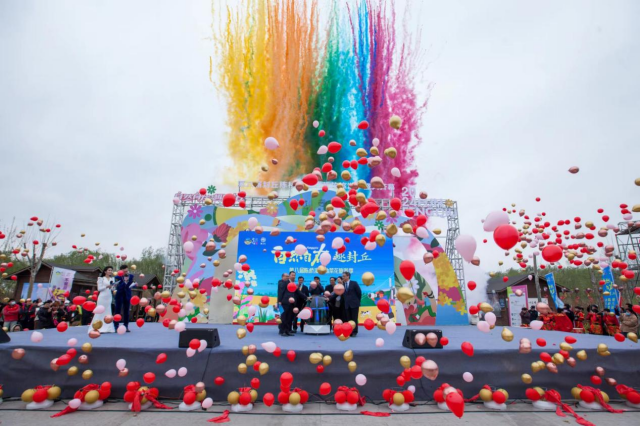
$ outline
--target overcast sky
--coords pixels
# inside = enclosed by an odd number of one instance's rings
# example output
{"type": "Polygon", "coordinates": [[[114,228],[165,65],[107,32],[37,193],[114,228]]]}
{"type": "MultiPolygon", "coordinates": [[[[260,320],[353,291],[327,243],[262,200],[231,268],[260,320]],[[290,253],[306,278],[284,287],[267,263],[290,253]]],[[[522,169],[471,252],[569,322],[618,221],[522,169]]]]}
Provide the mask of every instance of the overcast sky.
{"type": "MultiPolygon", "coordinates": [[[[14,217],[21,221],[33,215],[54,218],[64,226],[59,246],[121,243],[132,256],[146,246],[165,247],[167,242],[173,194],[178,191],[193,192],[211,183],[222,189],[221,169],[229,165],[225,155],[224,101],[208,81],[210,1],[1,1],[0,6],[0,134],[3,176],[0,221],[4,226],[14,217]]],[[[606,208],[616,222],[620,218],[614,207],[621,203],[640,204],[640,189],[632,183],[640,174],[638,159],[640,124],[640,1],[449,1],[421,1],[414,15],[423,25],[423,44],[429,48],[427,80],[435,84],[422,130],[424,141],[417,156],[421,175],[418,188],[433,197],[458,200],[462,232],[485,238],[480,221],[491,211],[514,203],[533,212],[545,211],[554,219],[578,216],[595,219],[596,208],[606,208]],[[576,164],[582,171],[572,176],[566,170],[576,164]]],[[[494,270],[504,255],[494,244],[478,249],[485,271],[494,270]]]]}

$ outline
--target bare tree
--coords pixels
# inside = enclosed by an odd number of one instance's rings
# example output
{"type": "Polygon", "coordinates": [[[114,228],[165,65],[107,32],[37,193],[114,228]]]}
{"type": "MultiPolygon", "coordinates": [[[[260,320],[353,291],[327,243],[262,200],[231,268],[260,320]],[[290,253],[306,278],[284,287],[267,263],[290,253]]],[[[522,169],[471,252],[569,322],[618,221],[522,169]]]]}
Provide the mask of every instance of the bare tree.
{"type": "Polygon", "coordinates": [[[59,233],[60,225],[57,224],[51,229],[49,224],[45,224],[43,219],[33,216],[27,224],[27,230],[22,230],[15,234],[20,244],[12,252],[18,260],[26,261],[30,272],[29,286],[28,290],[27,297],[31,297],[36,276],[40,269],[48,248],[57,244],[54,240],[59,233]]]}

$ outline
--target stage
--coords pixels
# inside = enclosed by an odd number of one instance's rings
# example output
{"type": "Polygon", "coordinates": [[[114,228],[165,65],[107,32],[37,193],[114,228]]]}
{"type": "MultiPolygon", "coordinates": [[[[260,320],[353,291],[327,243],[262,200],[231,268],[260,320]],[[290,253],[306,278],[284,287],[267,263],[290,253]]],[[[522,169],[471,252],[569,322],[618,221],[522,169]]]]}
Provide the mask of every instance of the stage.
{"type": "MultiPolygon", "coordinates": [[[[472,326],[437,326],[450,341],[444,349],[409,349],[401,346],[406,327],[398,327],[393,336],[377,329],[368,332],[362,326],[358,337],[341,342],[333,335],[313,336],[299,333],[293,337],[279,337],[276,326],[258,326],[242,340],[236,337],[237,325],[191,325],[187,327],[218,327],[221,343],[219,347],[206,349],[190,358],[186,354],[186,350],[178,348],[178,332],[166,330],[161,324],[147,323],[141,329],[132,324],[130,333],[124,335],[106,334],[95,340],[89,339],[86,327],[72,327],[62,334],[56,330],[41,330],[45,338],[39,343],[31,343],[31,331],[10,334],[11,342],[0,345],[1,383],[4,387],[6,397],[19,397],[24,390],[38,385],[55,384],[62,387],[62,398],[70,398],[76,390],[87,384],[109,381],[113,384],[112,397],[122,398],[128,381],[142,381],[143,373],[150,372],[157,374],[153,386],[159,387],[161,397],[178,398],[184,386],[202,381],[206,384],[207,394],[216,401],[224,401],[231,390],[250,385],[251,378],[260,377],[259,394],[279,392],[279,377],[282,372],[292,372],[295,386],[317,395],[320,383],[329,382],[335,390],[340,385],[355,386],[355,376],[363,373],[367,378],[367,383],[359,389],[370,400],[380,400],[384,388],[397,388],[396,378],[403,371],[398,359],[406,354],[414,361],[418,355],[437,362],[440,374],[434,382],[424,377],[406,384],[416,386],[416,400],[431,400],[433,392],[440,384],[446,382],[462,390],[466,397],[474,396],[484,384],[506,389],[512,398],[523,398],[527,386],[519,379],[522,373],[532,374],[533,385],[557,389],[566,400],[571,398],[570,389],[577,384],[591,385],[590,380],[599,365],[606,370],[605,377],[611,377],[628,386],[640,387],[640,377],[637,373],[638,344],[629,341],[619,342],[610,337],[570,334],[578,340],[573,346],[572,357],[578,350],[585,349],[589,357],[572,368],[566,363],[558,367],[558,375],[545,370],[533,374],[530,364],[538,360],[540,352],[557,353],[566,333],[510,328],[515,336],[512,342],[504,342],[500,335],[503,327],[497,327],[486,335],[472,326]],[[67,341],[71,338],[78,338],[78,356],[82,354],[81,345],[87,341],[94,345],[87,364],[80,364],[77,358],[56,372],[49,365],[51,360],[64,354],[69,348],[67,341]],[[256,344],[258,361],[269,363],[269,372],[262,376],[250,366],[246,374],[238,374],[238,364],[246,361],[240,349],[249,344],[256,344]],[[308,358],[315,351],[332,357],[332,362],[320,374],[308,358]],[[274,341],[283,350],[280,358],[266,352],[259,344],[274,341]],[[528,354],[518,354],[518,342],[523,336],[532,340],[533,350],[528,354]],[[349,349],[353,350],[357,369],[351,374],[342,354],[349,349]],[[163,374],[169,369],[188,368],[187,376],[170,379],[163,374]],[[130,374],[126,377],[119,377],[115,362],[124,358],[130,374]],[[466,356],[459,348],[464,341],[471,342],[476,350],[473,357],[466,356]],[[612,355],[604,358],[596,353],[598,343],[606,343],[612,355]],[[10,356],[15,348],[24,348],[27,354],[17,361],[10,356]],[[464,372],[473,373],[474,381],[467,384],[461,377],[464,372]],[[81,375],[86,368],[94,372],[92,380],[84,380],[81,375]],[[166,352],[168,360],[162,364],[156,364],[156,356],[166,352]],[[296,361],[290,362],[285,355],[290,349],[296,352],[296,361]],[[543,348],[537,347],[535,340],[542,336],[548,344],[543,348]],[[213,379],[220,375],[227,381],[221,386],[216,386],[213,379]],[[66,371],[72,366],[80,368],[77,375],[69,376],[66,371]],[[382,348],[375,347],[376,338],[383,338],[386,342],[382,348]]],[[[600,387],[614,399],[618,398],[613,388],[603,383],[600,387]]]]}

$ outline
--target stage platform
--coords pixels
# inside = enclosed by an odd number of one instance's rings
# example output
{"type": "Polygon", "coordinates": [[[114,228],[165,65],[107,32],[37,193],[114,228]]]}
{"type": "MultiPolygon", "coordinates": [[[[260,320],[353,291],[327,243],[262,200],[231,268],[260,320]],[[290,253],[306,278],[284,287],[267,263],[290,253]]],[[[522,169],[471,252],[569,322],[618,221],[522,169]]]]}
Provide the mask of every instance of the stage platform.
{"type": "MultiPolygon", "coordinates": [[[[406,327],[398,327],[393,336],[377,329],[368,332],[362,327],[358,337],[341,342],[333,335],[312,336],[298,333],[295,337],[279,337],[276,326],[258,326],[242,340],[236,337],[237,325],[191,325],[187,327],[217,327],[222,344],[187,358],[185,349],[178,348],[178,332],[166,330],[160,323],[146,324],[141,329],[132,324],[131,332],[124,335],[106,334],[95,340],[89,339],[86,327],[72,327],[63,333],[54,330],[42,330],[45,338],[39,343],[31,343],[31,331],[10,334],[12,342],[0,345],[0,382],[4,387],[6,397],[18,397],[25,389],[44,384],[56,384],[63,388],[63,398],[70,398],[76,390],[89,383],[112,382],[114,398],[122,398],[128,381],[142,381],[143,374],[150,371],[157,375],[153,385],[159,388],[161,397],[178,398],[184,386],[203,381],[209,397],[222,402],[229,392],[242,386],[249,386],[251,378],[260,377],[260,394],[279,391],[279,375],[286,370],[294,375],[293,385],[316,395],[321,383],[329,382],[335,390],[339,385],[355,386],[355,376],[363,373],[367,378],[367,384],[360,387],[361,393],[372,400],[380,400],[384,388],[397,388],[396,378],[403,371],[398,359],[405,354],[413,360],[420,355],[435,361],[439,367],[439,375],[435,381],[422,378],[407,384],[416,385],[416,400],[431,400],[433,392],[440,384],[446,382],[463,390],[466,398],[475,395],[483,385],[488,384],[506,389],[512,398],[523,398],[527,386],[521,380],[521,373],[531,373],[535,386],[558,389],[564,398],[570,399],[570,389],[577,384],[591,384],[589,380],[599,365],[605,369],[605,375],[631,387],[640,387],[637,363],[640,345],[630,341],[618,342],[610,337],[570,334],[577,339],[571,355],[584,348],[589,359],[577,362],[575,369],[566,364],[558,366],[558,375],[545,370],[533,374],[529,365],[538,359],[541,352],[556,353],[567,333],[511,328],[515,336],[512,342],[504,342],[500,336],[503,327],[497,327],[486,335],[472,326],[445,326],[432,328],[441,329],[450,342],[443,350],[406,349],[401,345],[406,327]],[[81,345],[87,341],[94,345],[87,364],[81,364],[76,360],[54,372],[49,362],[68,351],[67,340],[77,338],[78,355],[82,354],[81,345]],[[250,368],[246,374],[238,374],[237,365],[245,361],[240,348],[250,344],[256,344],[258,361],[269,363],[270,371],[264,376],[250,368]],[[320,374],[308,358],[313,351],[332,356],[333,362],[320,374]],[[518,344],[521,337],[530,338],[534,348],[530,354],[518,354],[518,344]],[[283,350],[280,358],[268,353],[259,344],[274,341],[283,350]],[[343,358],[343,352],[353,349],[357,370],[351,374],[343,358]],[[170,379],[163,375],[168,369],[188,368],[187,376],[170,379]],[[118,377],[117,359],[127,360],[128,377],[118,377]],[[466,356],[460,348],[463,341],[471,342],[476,350],[473,357],[466,356]],[[596,349],[599,343],[607,344],[611,353],[608,357],[598,355],[596,349]],[[26,354],[20,361],[11,357],[14,348],[25,348],[26,354]],[[155,361],[159,353],[167,353],[168,360],[159,366],[155,361]],[[91,380],[83,380],[80,373],[89,368],[94,374],[91,380]],[[466,384],[461,377],[464,372],[472,373],[475,381],[466,384]],[[76,376],[68,376],[67,369],[75,364],[80,370],[76,376]],[[548,342],[545,348],[539,348],[534,341],[541,336],[548,342]],[[287,360],[286,352],[293,349],[297,355],[294,363],[287,360]],[[223,386],[216,386],[213,382],[218,375],[227,380],[223,386]],[[385,340],[384,347],[378,348],[375,344],[377,337],[385,340]]],[[[612,387],[604,384],[600,387],[614,399],[617,395],[612,387]]]]}

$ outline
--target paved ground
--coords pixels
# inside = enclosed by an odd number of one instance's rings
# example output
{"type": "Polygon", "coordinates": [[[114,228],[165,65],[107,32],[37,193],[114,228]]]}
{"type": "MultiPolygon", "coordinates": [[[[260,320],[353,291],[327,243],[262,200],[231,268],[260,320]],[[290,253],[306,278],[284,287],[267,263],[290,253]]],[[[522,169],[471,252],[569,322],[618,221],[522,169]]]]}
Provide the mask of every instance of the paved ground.
{"type": "MultiPolygon", "coordinates": [[[[547,426],[577,424],[572,417],[559,417],[553,412],[533,411],[531,404],[520,403],[510,405],[507,412],[489,412],[480,404],[467,404],[463,419],[456,419],[452,414],[440,411],[433,405],[425,405],[414,407],[407,413],[399,413],[381,418],[366,416],[357,413],[347,414],[337,411],[333,405],[321,404],[306,404],[303,415],[284,414],[279,408],[259,406],[250,413],[242,414],[231,413],[229,425],[252,426],[259,422],[261,426],[300,426],[304,421],[304,426],[371,426],[396,425],[402,422],[411,422],[415,424],[462,425],[479,425],[500,426],[504,425],[547,426]]],[[[19,426],[69,424],[99,426],[140,426],[194,424],[208,424],[207,420],[219,415],[228,407],[222,406],[211,407],[208,412],[201,411],[189,412],[153,410],[135,415],[127,410],[125,403],[110,403],[99,409],[91,412],[77,412],[59,418],[51,419],[51,415],[65,407],[60,401],[47,411],[24,411],[24,404],[19,401],[6,401],[0,408],[0,425],[5,426],[19,426]]],[[[589,412],[579,411],[580,415],[597,425],[623,424],[628,425],[640,425],[639,411],[616,414],[601,412],[589,412]]],[[[383,406],[368,405],[359,410],[388,412],[387,408],[383,406]]],[[[626,408],[615,403],[614,408],[626,408]]]]}

